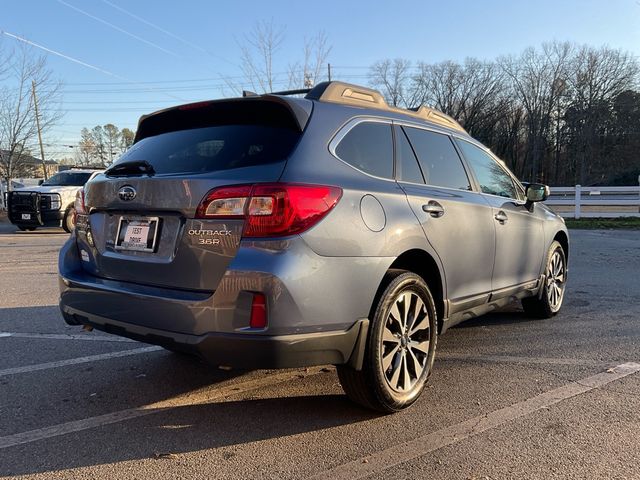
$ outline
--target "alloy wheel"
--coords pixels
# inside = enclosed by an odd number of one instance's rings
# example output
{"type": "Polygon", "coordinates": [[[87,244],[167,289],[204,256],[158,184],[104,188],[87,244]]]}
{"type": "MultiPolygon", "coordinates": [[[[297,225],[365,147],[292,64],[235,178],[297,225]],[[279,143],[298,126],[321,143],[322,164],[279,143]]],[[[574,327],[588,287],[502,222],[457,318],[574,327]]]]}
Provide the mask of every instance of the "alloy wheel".
{"type": "Polygon", "coordinates": [[[404,291],[397,296],[388,314],[384,327],[381,345],[382,352],[381,359],[383,373],[388,385],[395,391],[405,393],[411,390],[421,377],[425,369],[429,355],[430,341],[430,323],[429,314],[423,301],[414,291],[404,291]]]}
{"type": "Polygon", "coordinates": [[[560,251],[556,250],[550,259],[547,274],[547,295],[550,306],[554,311],[558,309],[562,302],[565,286],[566,276],[566,272],[564,259],[560,251]]]}

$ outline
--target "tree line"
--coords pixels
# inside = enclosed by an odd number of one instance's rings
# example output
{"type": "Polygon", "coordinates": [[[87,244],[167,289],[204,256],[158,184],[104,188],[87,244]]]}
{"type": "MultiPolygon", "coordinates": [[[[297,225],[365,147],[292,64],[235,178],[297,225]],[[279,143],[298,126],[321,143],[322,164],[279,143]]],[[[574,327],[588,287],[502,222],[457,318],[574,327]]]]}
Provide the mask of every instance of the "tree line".
{"type": "MultiPolygon", "coordinates": [[[[544,182],[553,185],[636,184],[640,170],[640,72],[638,57],[619,49],[553,42],[526,49],[518,55],[503,56],[490,61],[468,58],[462,62],[448,61],[433,63],[396,59],[381,60],[370,66],[367,77],[370,85],[380,89],[391,105],[410,108],[425,104],[438,109],[458,120],[470,134],[491,148],[523,180],[544,182]]],[[[33,163],[27,156],[37,141],[33,90],[37,90],[41,129],[44,135],[62,119],[62,87],[47,67],[45,58],[36,56],[26,47],[9,51],[0,49],[0,178],[7,183],[10,178],[26,176],[33,163]]],[[[303,59],[291,65],[282,80],[274,67],[284,34],[271,23],[260,23],[239,43],[244,77],[249,86],[259,92],[270,91],[284,82],[291,88],[307,87],[326,79],[323,68],[332,49],[322,32],[304,42],[303,59]]],[[[135,132],[110,124],[82,129],[73,160],[76,164],[106,167],[131,145],[135,132]]],[[[227,84],[236,94],[243,86],[228,80],[227,84]]]]}
{"type": "Polygon", "coordinates": [[[75,164],[82,166],[92,166],[104,168],[111,164],[118,156],[126,151],[133,143],[135,133],[131,130],[127,128],[120,129],[113,124],[109,123],[102,126],[98,125],[91,129],[83,128],[80,133],[80,140],[77,145],[75,157],[75,164]]]}
{"type": "Polygon", "coordinates": [[[473,136],[491,148],[521,179],[557,185],[637,184],[640,171],[640,100],[638,59],[628,52],[608,47],[581,46],[569,43],[552,42],[537,48],[528,48],[518,55],[504,56],[491,61],[469,58],[462,62],[447,61],[438,63],[412,62],[405,59],[389,59],[378,61],[369,68],[370,85],[380,89],[392,106],[413,107],[424,104],[434,107],[455,118],[473,136]]]}

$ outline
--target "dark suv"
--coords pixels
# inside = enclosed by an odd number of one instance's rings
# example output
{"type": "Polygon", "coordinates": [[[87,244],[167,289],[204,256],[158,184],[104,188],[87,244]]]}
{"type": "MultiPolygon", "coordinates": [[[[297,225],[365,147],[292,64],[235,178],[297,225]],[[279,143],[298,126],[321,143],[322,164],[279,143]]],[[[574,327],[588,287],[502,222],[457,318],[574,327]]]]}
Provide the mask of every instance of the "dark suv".
{"type": "Polygon", "coordinates": [[[423,106],[414,111],[389,107],[377,91],[337,81],[317,85],[303,98],[271,94],[190,104],[163,110],[141,118],[133,147],[114,165],[86,185],[76,231],[60,252],[61,309],[67,324],[92,326],[104,331],[198,355],[213,364],[245,368],[281,368],[335,363],[343,387],[351,399],[373,409],[393,412],[409,405],[419,396],[432,369],[438,335],[454,324],[521,299],[526,313],[547,319],[557,313],[562,303],[567,275],[568,234],[562,219],[540,203],[548,194],[548,188],[539,184],[522,185],[497,158],[446,115],[423,106]]]}

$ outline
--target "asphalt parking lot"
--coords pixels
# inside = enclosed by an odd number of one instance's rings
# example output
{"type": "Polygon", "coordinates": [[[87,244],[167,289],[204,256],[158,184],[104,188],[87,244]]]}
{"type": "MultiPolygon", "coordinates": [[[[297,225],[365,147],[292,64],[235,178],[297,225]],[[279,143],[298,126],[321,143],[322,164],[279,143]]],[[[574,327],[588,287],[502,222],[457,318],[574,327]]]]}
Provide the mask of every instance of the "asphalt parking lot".
{"type": "Polygon", "coordinates": [[[360,478],[391,479],[410,478],[457,479],[640,478],[640,333],[640,231],[571,231],[570,282],[561,314],[552,320],[528,320],[516,306],[468,322],[450,331],[440,339],[434,374],[425,393],[413,407],[395,415],[379,416],[351,404],[342,393],[333,366],[294,370],[238,372],[210,368],[195,360],[154,347],[64,325],[57,308],[57,251],[68,236],[57,230],[18,233],[5,223],[0,229],[0,477],[49,478],[360,478]]]}

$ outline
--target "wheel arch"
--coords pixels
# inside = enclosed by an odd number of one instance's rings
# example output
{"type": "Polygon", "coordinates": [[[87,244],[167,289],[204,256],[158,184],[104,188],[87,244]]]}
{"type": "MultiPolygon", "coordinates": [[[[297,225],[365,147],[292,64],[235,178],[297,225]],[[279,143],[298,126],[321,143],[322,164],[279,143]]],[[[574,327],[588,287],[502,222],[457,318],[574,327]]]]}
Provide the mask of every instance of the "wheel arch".
{"type": "Polygon", "coordinates": [[[567,233],[561,230],[556,233],[553,239],[554,241],[558,241],[561,245],[564,251],[565,255],[565,260],[567,267],[568,265],[569,261],[569,241],[567,233]]]}
{"type": "MultiPolygon", "coordinates": [[[[445,313],[445,302],[446,286],[445,279],[435,259],[426,251],[419,249],[411,249],[398,256],[389,267],[388,271],[399,270],[410,271],[420,276],[426,282],[433,297],[435,303],[438,319],[438,332],[442,332],[443,320],[445,313]]],[[[373,303],[370,319],[378,299],[385,287],[384,281],[381,281],[373,303]]]]}

